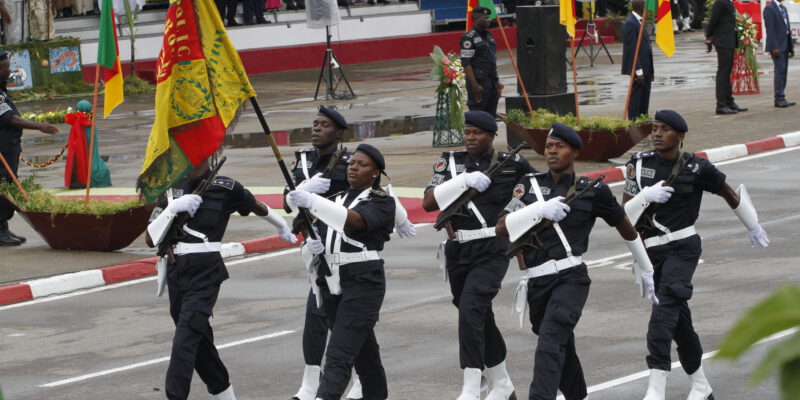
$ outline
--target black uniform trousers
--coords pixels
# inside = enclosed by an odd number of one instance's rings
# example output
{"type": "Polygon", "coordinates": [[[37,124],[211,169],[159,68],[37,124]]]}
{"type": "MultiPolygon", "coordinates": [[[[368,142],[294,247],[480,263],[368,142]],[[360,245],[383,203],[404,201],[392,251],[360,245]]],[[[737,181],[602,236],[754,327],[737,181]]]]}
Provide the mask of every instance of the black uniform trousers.
{"type": "Polygon", "coordinates": [[[683,368],[687,374],[693,374],[701,365],[702,349],[699,338],[693,327],[688,301],[692,297],[693,287],[691,281],[701,255],[701,238],[696,235],[664,245],[653,247],[647,250],[654,267],[654,279],[656,292],[660,305],[653,305],[647,335],[647,344],[649,355],[645,358],[649,368],[669,371],[671,367],[670,349],[672,340],[676,341],[678,356],[683,368]]]}
{"type": "Polygon", "coordinates": [[[566,400],[577,400],[586,398],[587,389],[581,365],[575,347],[574,329],[579,319],[588,296],[591,281],[585,263],[556,274],[530,279],[528,283],[528,302],[533,332],[539,337],[534,357],[533,379],[529,391],[529,400],[555,400],[560,389],[566,400]]]}
{"type": "Polygon", "coordinates": [[[502,281],[508,269],[508,260],[503,253],[475,255],[473,263],[459,263],[448,257],[447,272],[453,298],[452,302],[459,310],[459,352],[461,368],[477,368],[482,370],[486,367],[494,367],[506,359],[506,346],[501,333],[496,324],[491,302],[500,290],[502,281]]]}
{"type": "Polygon", "coordinates": [[[718,63],[718,65],[716,76],[716,94],[717,108],[728,107],[734,103],[734,99],[732,95],[732,89],[730,81],[731,77],[734,59],[734,49],[722,48],[716,47],[718,63]]]}
{"type": "MultiPolygon", "coordinates": [[[[18,150],[10,149],[0,149],[0,152],[3,156],[16,176],[17,173],[20,153],[18,150]]],[[[0,225],[12,218],[14,214],[14,210],[10,202],[6,200],[4,196],[0,196],[0,225]]],[[[12,182],[13,180],[4,167],[0,167],[0,181],[12,182]]]]}
{"type": "Polygon", "coordinates": [[[166,380],[166,394],[168,399],[188,399],[194,369],[206,385],[209,393],[217,394],[227,389],[230,385],[228,372],[221,360],[214,344],[213,332],[209,323],[210,311],[216,302],[220,288],[220,284],[213,284],[205,287],[182,290],[175,284],[169,282],[170,313],[176,326],[166,380]]]}
{"type": "Polygon", "coordinates": [[[342,290],[340,295],[331,295],[323,276],[318,279],[323,299],[323,306],[331,324],[331,333],[326,355],[325,364],[317,393],[317,397],[323,400],[340,400],[350,380],[353,366],[360,378],[364,400],[384,400],[388,398],[388,388],[384,369],[381,361],[379,347],[374,331],[385,294],[385,277],[381,260],[379,267],[375,267],[373,262],[347,264],[340,268],[340,282],[342,290]]]}
{"type": "Polygon", "coordinates": [[[237,8],[237,0],[215,0],[215,3],[221,18],[228,21],[233,20],[236,14],[237,8]]]}
{"type": "Polygon", "coordinates": [[[467,105],[470,111],[484,111],[493,116],[496,115],[499,98],[497,83],[493,78],[476,77],[477,82],[483,89],[483,96],[480,102],[476,101],[470,84],[466,84],[468,97],[467,105]]]}
{"type": "Polygon", "coordinates": [[[649,110],[649,104],[651,88],[652,83],[649,78],[645,77],[643,82],[641,83],[634,82],[631,93],[630,103],[628,109],[628,119],[633,120],[643,114],[648,114],[649,110]]]}
{"type": "Polygon", "coordinates": [[[243,0],[243,18],[245,23],[257,23],[265,21],[263,14],[266,4],[266,0],[243,0]]]}
{"type": "Polygon", "coordinates": [[[324,355],[327,341],[327,337],[330,326],[323,307],[317,307],[316,296],[310,290],[307,302],[302,342],[303,354],[306,365],[320,366],[324,355]]]}

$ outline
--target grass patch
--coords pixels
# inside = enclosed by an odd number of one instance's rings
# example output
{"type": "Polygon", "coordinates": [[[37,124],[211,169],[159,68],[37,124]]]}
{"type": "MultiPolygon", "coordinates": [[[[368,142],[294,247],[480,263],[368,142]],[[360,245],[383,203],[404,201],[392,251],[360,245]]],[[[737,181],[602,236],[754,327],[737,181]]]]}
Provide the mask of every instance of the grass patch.
{"type": "Polygon", "coordinates": [[[89,204],[85,204],[83,198],[77,199],[64,199],[47,192],[42,186],[34,182],[34,177],[28,177],[20,182],[23,187],[30,197],[29,201],[25,199],[17,187],[13,182],[0,182],[0,192],[13,201],[23,210],[56,213],[67,213],[93,214],[98,216],[112,214],[139,206],[143,204],[140,198],[122,201],[109,201],[90,199],[89,204]]]}
{"type": "Polygon", "coordinates": [[[77,82],[53,82],[50,86],[44,87],[36,87],[29,89],[20,90],[11,92],[14,99],[15,103],[19,103],[31,101],[38,101],[62,98],[79,97],[91,96],[93,93],[93,87],[85,82],[79,81],[77,82]]]}
{"type": "Polygon", "coordinates": [[[513,122],[529,128],[545,129],[549,129],[554,122],[557,122],[571,127],[577,131],[583,130],[604,131],[612,131],[618,129],[624,129],[633,126],[637,126],[651,121],[651,117],[643,115],[634,120],[630,121],[625,119],[603,116],[582,117],[579,122],[572,113],[562,115],[554,114],[542,109],[538,109],[531,118],[523,110],[517,109],[509,111],[505,119],[508,122],[513,122]]]}
{"type": "Polygon", "coordinates": [[[124,78],[124,91],[125,95],[129,95],[134,96],[150,94],[154,91],[154,86],[137,76],[133,75],[130,75],[124,78]]]}

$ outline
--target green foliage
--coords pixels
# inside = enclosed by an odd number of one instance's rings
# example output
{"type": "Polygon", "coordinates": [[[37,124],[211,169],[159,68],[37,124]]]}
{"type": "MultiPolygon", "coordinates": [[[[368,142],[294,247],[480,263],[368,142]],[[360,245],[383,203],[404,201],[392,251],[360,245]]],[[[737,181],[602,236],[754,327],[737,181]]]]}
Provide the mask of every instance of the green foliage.
{"type": "Polygon", "coordinates": [[[65,123],[65,115],[73,110],[69,108],[65,110],[56,109],[45,112],[42,111],[38,112],[28,112],[23,114],[21,118],[28,120],[42,123],[57,124],[65,123]]]}
{"type": "MultiPolygon", "coordinates": [[[[736,359],[757,342],[779,332],[796,327],[800,327],[800,288],[792,285],[783,285],[762,301],[745,313],[728,333],[724,339],[715,358],[736,359]]],[[[800,400],[800,333],[794,333],[789,339],[776,345],[766,356],[756,368],[750,380],[751,384],[756,384],[774,373],[778,370],[783,400],[800,400]]]]}
{"type": "Polygon", "coordinates": [[[73,37],[57,36],[47,41],[43,41],[32,39],[28,42],[20,43],[7,44],[0,46],[3,51],[17,51],[27,49],[31,52],[36,52],[58,47],[79,47],[81,43],[80,39],[73,37]]]}
{"type": "Polygon", "coordinates": [[[91,95],[93,90],[92,86],[83,81],[71,82],[64,82],[56,81],[47,87],[36,87],[12,92],[15,103],[20,103],[30,101],[37,101],[54,99],[58,98],[81,97],[85,97],[91,95]]]}
{"type": "Polygon", "coordinates": [[[632,121],[625,120],[617,118],[604,116],[595,116],[581,118],[579,122],[572,113],[561,115],[554,114],[542,109],[538,109],[531,118],[522,110],[516,109],[508,112],[505,118],[506,122],[513,122],[530,128],[547,129],[551,127],[552,123],[557,122],[572,127],[577,131],[585,130],[600,131],[611,131],[641,125],[652,120],[649,116],[643,115],[632,121]]]}
{"type": "Polygon", "coordinates": [[[151,94],[154,91],[155,87],[148,82],[135,75],[130,75],[124,78],[124,87],[123,89],[126,96],[129,95],[134,96],[151,94]]]}
{"type": "Polygon", "coordinates": [[[35,211],[55,213],[75,213],[101,215],[111,214],[122,211],[141,205],[141,200],[135,199],[120,201],[107,201],[90,199],[88,206],[84,203],[84,198],[66,199],[53,195],[34,182],[34,177],[29,177],[19,182],[28,194],[31,200],[27,201],[13,182],[0,181],[0,192],[13,201],[21,208],[27,211],[35,211]]]}

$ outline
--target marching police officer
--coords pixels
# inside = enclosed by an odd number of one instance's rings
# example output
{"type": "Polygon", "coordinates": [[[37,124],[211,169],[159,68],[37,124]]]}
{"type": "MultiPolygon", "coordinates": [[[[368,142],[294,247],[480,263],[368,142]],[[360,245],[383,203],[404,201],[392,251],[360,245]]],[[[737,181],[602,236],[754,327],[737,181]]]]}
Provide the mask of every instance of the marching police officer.
{"type": "MultiPolygon", "coordinates": [[[[19,158],[21,151],[21,137],[23,129],[34,129],[52,135],[60,133],[59,129],[54,125],[29,121],[22,118],[6,88],[7,82],[11,74],[9,56],[7,52],[0,52],[0,152],[8,164],[13,174],[17,174],[19,158]]],[[[4,197],[0,196],[0,246],[13,246],[20,245],[25,242],[26,238],[12,233],[9,229],[8,221],[14,216],[14,208],[4,197]]],[[[12,177],[4,167],[0,164],[0,181],[12,181],[12,177]]]]}
{"type": "Polygon", "coordinates": [[[500,82],[497,71],[496,48],[495,40],[489,31],[491,10],[485,7],[479,6],[472,9],[473,27],[462,36],[460,43],[460,55],[463,68],[466,76],[468,100],[467,104],[470,110],[482,110],[494,117],[496,114],[498,102],[504,87],[500,82]]]}
{"type": "Polygon", "coordinates": [[[232,213],[237,212],[244,217],[252,212],[276,227],[282,240],[293,243],[297,240],[282,217],[260,202],[236,180],[218,175],[213,183],[202,195],[190,194],[203,180],[210,177],[209,160],[205,160],[190,173],[188,180],[182,189],[183,195],[163,205],[163,211],[150,222],[147,231],[148,244],[154,246],[167,239],[165,235],[179,213],[188,212],[191,217],[182,228],[186,237],[172,247],[176,262],[167,267],[167,285],[169,289],[170,313],[176,326],[166,379],[165,390],[168,399],[188,399],[193,370],[198,373],[210,393],[220,400],[235,400],[233,388],[230,383],[228,372],[221,360],[214,344],[213,332],[209,322],[221,285],[229,276],[220,252],[221,241],[232,213]]]}
{"type": "Polygon", "coordinates": [[[690,400],[713,399],[712,389],[705,376],[701,362],[703,352],[699,338],[693,327],[688,301],[692,297],[693,286],[691,281],[701,253],[701,239],[696,233],[694,225],[698,217],[703,191],[722,196],[746,228],[752,245],[758,244],[766,248],[769,241],[766,233],[758,222],[757,213],[743,184],[734,190],[726,182],[726,176],[707,160],[680,151],[688,128],[687,123],[681,115],[671,109],[656,112],[651,139],[655,150],[634,154],[628,164],[623,199],[626,213],[644,239],[644,244],[655,268],[655,288],[660,304],[653,304],[647,335],[647,345],[649,354],[646,359],[650,372],[649,385],[645,396],[645,400],[664,400],[666,379],[671,366],[670,347],[674,339],[683,369],[691,378],[690,400]]]}
{"type": "MultiPolygon", "coordinates": [[[[320,105],[319,111],[313,122],[311,141],[313,148],[297,150],[293,171],[293,178],[298,190],[304,190],[328,198],[345,191],[349,186],[346,175],[348,163],[352,154],[341,147],[345,130],[349,129],[346,119],[336,110],[320,105]]],[[[300,388],[291,400],[314,400],[319,384],[321,364],[325,351],[328,331],[330,327],[323,307],[317,305],[317,294],[310,290],[307,302],[302,344],[305,363],[303,378],[300,388]]],[[[398,214],[396,222],[398,233],[401,237],[413,236],[415,232],[413,225],[409,222],[404,208],[397,202],[396,210],[398,214]]],[[[347,399],[361,399],[361,387],[357,375],[354,375],[354,384],[348,395],[347,399]]],[[[287,203],[284,209],[292,211],[287,203]]],[[[316,280],[316,275],[312,274],[311,281],[316,280]]]]}
{"type": "Polygon", "coordinates": [[[598,216],[617,229],[645,271],[640,276],[644,283],[644,295],[655,302],[651,267],[641,240],[607,185],[575,174],[574,161],[582,146],[582,141],[573,128],[554,122],[545,144],[545,155],[549,172],[527,174],[514,186],[513,195],[497,224],[497,236],[508,237],[514,242],[539,223],[548,224],[523,251],[524,265],[519,266],[525,271],[515,297],[515,307],[520,314],[520,326],[526,306],[530,306],[530,320],[533,332],[539,337],[534,358],[534,371],[529,393],[530,400],[555,400],[560,388],[566,400],[577,400],[586,398],[587,389],[579,359],[576,353],[574,331],[589,293],[590,280],[587,267],[582,258],[588,247],[589,235],[598,216]],[[571,196],[578,196],[568,205],[562,201],[571,196]]]}
{"type": "Polygon", "coordinates": [[[379,253],[389,239],[395,220],[395,199],[380,188],[380,176],[385,169],[385,162],[381,153],[371,145],[361,143],[350,158],[347,173],[349,188],[331,200],[302,189],[289,192],[286,198],[290,205],[306,209],[318,219],[315,225],[322,240],[307,239],[305,248],[316,257],[323,257],[331,272],[330,276],[321,275],[316,280],[325,312],[330,322],[331,334],[327,349],[325,366],[316,395],[320,400],[339,400],[346,389],[353,366],[360,377],[364,399],[375,400],[388,398],[387,383],[374,330],[385,294],[384,262],[379,253]]]}
{"type": "Polygon", "coordinates": [[[465,126],[464,136],[466,151],[444,152],[434,166],[434,175],[424,191],[423,208],[427,211],[444,210],[466,191],[473,188],[480,193],[469,202],[467,215],[454,217],[451,222],[453,234],[440,249],[440,263],[444,263],[455,305],[459,312],[460,365],[463,370],[464,382],[459,400],[479,399],[482,370],[486,367],[492,389],[487,400],[515,399],[514,388],[505,368],[506,347],[501,333],[496,325],[491,302],[499,291],[509,263],[504,254],[509,241],[495,236],[495,223],[515,184],[524,174],[536,171],[525,158],[517,154],[491,178],[484,173],[491,165],[509,157],[508,153],[498,152],[492,146],[497,130],[497,125],[493,116],[483,111],[467,111],[465,115],[465,126]]]}

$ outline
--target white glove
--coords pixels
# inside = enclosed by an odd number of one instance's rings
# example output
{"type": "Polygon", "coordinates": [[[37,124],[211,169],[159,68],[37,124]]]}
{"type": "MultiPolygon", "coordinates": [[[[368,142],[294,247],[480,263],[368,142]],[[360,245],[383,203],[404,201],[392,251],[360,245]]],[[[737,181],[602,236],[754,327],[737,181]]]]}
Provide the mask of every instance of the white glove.
{"type": "Polygon", "coordinates": [[[655,294],[655,290],[653,276],[653,271],[645,272],[641,272],[642,283],[644,286],[646,293],[646,298],[650,300],[654,304],[658,305],[659,301],[655,294]]]}
{"type": "Polygon", "coordinates": [[[563,219],[570,210],[570,207],[561,201],[565,198],[562,196],[557,196],[542,203],[538,211],[539,217],[543,219],[547,219],[554,222],[558,222],[563,219]]]}
{"type": "Polygon", "coordinates": [[[413,237],[417,234],[414,226],[410,222],[407,218],[403,223],[395,227],[396,231],[400,237],[406,238],[413,237]]]}
{"type": "Polygon", "coordinates": [[[175,214],[182,212],[188,212],[193,217],[197,210],[203,201],[199,195],[193,194],[188,194],[180,197],[170,202],[167,208],[170,211],[175,214]]]}
{"type": "Polygon", "coordinates": [[[325,249],[323,244],[322,244],[321,240],[308,238],[306,241],[306,246],[307,244],[308,248],[312,253],[312,254],[317,255],[324,253],[325,249]]]}
{"type": "Polygon", "coordinates": [[[318,173],[310,178],[304,181],[297,185],[296,189],[318,194],[324,194],[330,189],[331,179],[322,177],[322,173],[318,173]]]}
{"type": "Polygon", "coordinates": [[[760,224],[756,224],[753,228],[748,230],[748,233],[751,244],[751,247],[755,247],[756,243],[764,247],[768,247],[769,241],[767,234],[763,229],[760,224]]]}
{"type": "Polygon", "coordinates": [[[464,173],[465,184],[475,189],[479,192],[483,192],[488,188],[491,183],[491,179],[485,174],[481,172],[474,172],[464,173]]]}
{"type": "Polygon", "coordinates": [[[279,229],[278,234],[280,238],[284,241],[292,244],[297,243],[298,240],[296,236],[291,232],[291,228],[288,226],[284,226],[279,229]]]}
{"type": "Polygon", "coordinates": [[[663,186],[664,181],[662,180],[652,186],[646,187],[642,189],[642,193],[645,201],[652,203],[664,203],[668,201],[674,191],[674,188],[669,186],[663,186]]]}
{"type": "Polygon", "coordinates": [[[287,193],[288,201],[297,207],[302,208],[312,208],[314,203],[314,196],[310,192],[302,190],[295,190],[287,193]]]}

